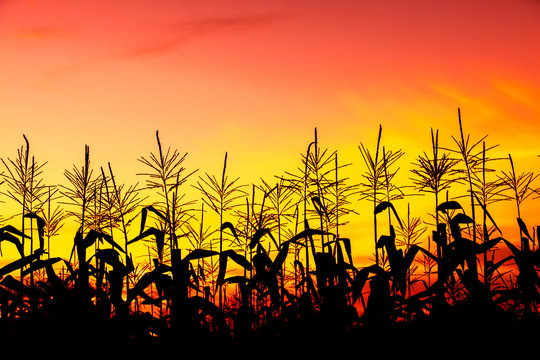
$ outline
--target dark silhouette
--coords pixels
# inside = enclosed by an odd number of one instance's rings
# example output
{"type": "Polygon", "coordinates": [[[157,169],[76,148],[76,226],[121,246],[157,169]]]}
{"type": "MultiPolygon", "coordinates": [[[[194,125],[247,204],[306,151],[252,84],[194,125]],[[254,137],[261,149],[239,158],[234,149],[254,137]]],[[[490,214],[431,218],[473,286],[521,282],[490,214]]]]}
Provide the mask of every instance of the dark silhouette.
{"type": "Polygon", "coordinates": [[[86,145],[83,166],[65,174],[72,187],[52,188],[43,184],[41,168],[30,155],[28,139],[15,160],[2,160],[7,170],[4,194],[21,204],[21,230],[10,224],[0,227],[0,243],[17,248],[20,258],[0,268],[0,344],[22,354],[50,352],[65,357],[106,357],[179,354],[189,351],[204,352],[234,345],[251,345],[287,349],[292,346],[299,355],[322,348],[338,351],[362,351],[430,357],[451,353],[456,355],[493,354],[500,350],[527,353],[534,350],[538,335],[540,247],[537,230],[531,234],[518,209],[524,200],[539,190],[533,187],[534,173],[516,175],[511,156],[512,173],[503,172],[493,183],[486,180],[486,147],[476,153],[464,134],[459,114],[460,140],[456,142],[461,159],[452,159],[451,150],[439,147],[438,132],[432,133],[433,155],[421,154],[413,169],[413,192],[426,191],[435,195],[435,211],[426,245],[410,242],[424,234],[400,218],[396,204],[408,196],[406,187],[397,187],[391,183],[397,170],[390,169],[404,153],[382,150],[380,126],[375,159],[363,145],[360,149],[368,169],[363,191],[339,176],[337,154],[320,149],[316,133],[305,154],[299,172],[277,177],[275,187],[268,181],[253,187],[251,195],[226,175],[227,153],[220,178],[206,174],[197,181],[204,205],[196,210],[194,201],[184,201],[184,185],[195,172],[186,175],[182,163],[186,155],[170,150],[164,151],[157,131],[158,152],[140,160],[149,169],[146,188],[123,187],[110,171],[94,177],[90,165],[90,150],[86,145]],[[353,210],[354,195],[373,201],[376,240],[373,264],[353,264],[352,247],[355,240],[340,236],[353,210]],[[58,235],[64,216],[59,210],[51,212],[51,203],[58,198],[78,224],[70,259],[51,256],[51,237],[58,235]],[[513,241],[504,237],[488,210],[496,200],[514,199],[518,206],[517,224],[523,238],[513,241]],[[440,201],[444,191],[464,183],[464,194],[471,203],[472,216],[462,207],[460,196],[440,201]],[[218,218],[219,224],[211,231],[204,227],[205,204],[218,218]],[[146,261],[132,255],[133,246],[147,247],[146,261]],[[146,192],[156,192],[160,200],[147,204],[146,192]],[[388,213],[388,227],[384,229],[376,218],[388,213]],[[458,171],[462,160],[465,170],[458,171]]]}

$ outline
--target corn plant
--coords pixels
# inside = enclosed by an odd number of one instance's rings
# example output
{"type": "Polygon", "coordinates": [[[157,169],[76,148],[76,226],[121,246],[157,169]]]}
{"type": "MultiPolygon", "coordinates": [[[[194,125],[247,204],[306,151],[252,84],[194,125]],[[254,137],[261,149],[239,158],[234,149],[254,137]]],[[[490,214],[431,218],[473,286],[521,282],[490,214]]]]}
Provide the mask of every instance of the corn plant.
{"type": "MultiPolygon", "coordinates": [[[[228,211],[232,210],[235,206],[239,206],[235,202],[246,194],[242,188],[243,186],[238,184],[239,177],[230,181],[226,172],[227,168],[227,152],[225,154],[223,169],[220,180],[214,175],[210,176],[207,172],[204,177],[199,176],[199,179],[194,187],[201,192],[203,202],[219,216],[219,251],[220,255],[224,251],[223,244],[224,243],[223,232],[224,217],[228,211]]],[[[222,284],[218,284],[219,297],[218,295],[219,307],[222,310],[223,304],[222,284]]]]}
{"type": "MultiPolygon", "coordinates": [[[[524,172],[517,174],[511,154],[508,154],[508,159],[510,163],[510,171],[502,171],[499,177],[501,185],[505,191],[505,197],[515,202],[518,220],[519,218],[522,222],[521,209],[523,202],[536,192],[533,184],[540,174],[536,174],[533,172],[524,172]]],[[[521,249],[523,250],[529,246],[528,239],[523,237],[523,230],[520,226],[520,233],[521,249]]]]}
{"type": "MultiPolygon", "coordinates": [[[[407,216],[406,221],[403,222],[403,226],[396,229],[396,232],[399,237],[395,238],[396,245],[404,247],[404,252],[408,254],[413,245],[418,246],[421,244],[423,235],[427,229],[423,224],[420,217],[411,217],[410,210],[410,204],[407,205],[407,216]]],[[[407,285],[406,285],[409,296],[412,295],[412,285],[420,279],[414,279],[415,272],[417,271],[417,267],[411,263],[407,270],[406,279],[407,285]]]]}
{"type": "Polygon", "coordinates": [[[79,232],[84,235],[87,228],[91,227],[93,223],[89,220],[90,208],[92,203],[96,198],[97,193],[96,190],[100,184],[101,179],[100,176],[94,176],[93,170],[90,167],[90,149],[86,144],[84,154],[84,162],[80,169],[74,165],[71,171],[65,170],[64,174],[69,183],[69,186],[62,185],[60,192],[63,196],[62,204],[67,205],[72,209],[66,210],[69,215],[76,218],[79,226],[79,232]]]}
{"type": "MultiPolygon", "coordinates": [[[[1,193],[21,206],[21,229],[23,236],[21,236],[22,251],[21,256],[25,255],[25,240],[27,237],[30,241],[30,253],[34,252],[33,235],[33,222],[30,220],[30,233],[29,237],[24,236],[26,233],[26,227],[25,220],[28,219],[27,213],[38,213],[43,205],[46,190],[42,178],[43,168],[47,163],[38,163],[30,152],[30,145],[27,137],[23,135],[25,143],[17,151],[17,156],[13,159],[9,158],[1,160],[6,170],[2,175],[4,181],[9,188],[1,193]]],[[[21,268],[21,282],[23,278],[21,268]]],[[[33,278],[31,277],[31,283],[33,286],[33,278]]]]}
{"type": "MultiPolygon", "coordinates": [[[[113,218],[111,220],[111,235],[114,240],[112,228],[113,224],[121,230],[124,238],[124,252],[126,256],[125,262],[127,267],[128,261],[132,261],[128,257],[128,245],[129,241],[128,234],[128,229],[135,218],[132,214],[140,207],[145,198],[140,196],[140,190],[137,184],[127,187],[123,184],[118,184],[115,177],[110,163],[108,163],[109,174],[112,187],[110,197],[109,194],[108,187],[106,183],[107,192],[107,196],[110,201],[110,213],[113,218]]],[[[130,282],[128,273],[126,276],[126,291],[128,291],[130,282]]],[[[107,179],[106,178],[103,173],[103,179],[107,179]]]]}
{"type": "Polygon", "coordinates": [[[44,222],[44,235],[47,240],[47,256],[50,257],[52,251],[51,246],[51,238],[58,237],[66,219],[69,216],[58,204],[53,208],[52,202],[60,198],[58,187],[47,186],[46,205],[42,207],[39,213],[44,222]]]}
{"type": "MultiPolygon", "coordinates": [[[[286,233],[286,228],[294,219],[294,210],[297,204],[294,198],[294,191],[290,188],[286,186],[285,180],[282,177],[273,187],[262,179],[261,180],[262,184],[259,188],[267,194],[268,202],[270,207],[269,211],[273,214],[274,224],[271,228],[274,233],[277,233],[277,242],[278,248],[282,247],[283,238],[286,233]]],[[[285,280],[285,276],[281,276],[281,286],[282,304],[284,300],[285,280]]],[[[281,270],[283,274],[286,272],[286,263],[283,261],[283,267],[281,270]]]]}
{"type": "MultiPolygon", "coordinates": [[[[431,133],[431,139],[432,151],[431,156],[425,152],[416,159],[411,170],[414,176],[412,180],[418,191],[430,193],[434,195],[435,205],[434,209],[435,225],[438,231],[440,222],[438,209],[440,201],[440,194],[459,181],[456,177],[456,167],[458,160],[451,158],[448,153],[440,153],[441,148],[439,147],[438,130],[434,133],[432,128],[431,133]]],[[[441,245],[436,243],[437,251],[437,256],[441,258],[441,245]]],[[[436,234],[434,231],[433,238],[434,242],[437,235],[441,238],[442,234],[436,234]]]]}
{"type": "Polygon", "coordinates": [[[184,225],[183,218],[187,213],[187,208],[194,203],[190,201],[182,203],[183,196],[180,192],[180,187],[184,185],[187,181],[196,171],[186,174],[186,170],[183,165],[188,153],[182,154],[176,150],[171,150],[170,146],[165,152],[162,146],[158,131],[156,131],[156,137],[158,149],[157,155],[152,152],[148,157],[140,157],[138,160],[147,167],[149,172],[137,174],[146,177],[146,189],[158,191],[158,196],[162,199],[152,204],[153,209],[156,209],[156,214],[160,214],[163,229],[169,238],[169,246],[171,250],[178,248],[178,242],[176,233],[180,226],[184,225]]]}
{"type": "Polygon", "coordinates": [[[361,143],[359,149],[366,169],[362,176],[364,181],[359,184],[361,188],[360,192],[362,200],[368,200],[372,202],[374,212],[373,213],[374,252],[376,265],[380,264],[377,243],[378,239],[377,220],[377,213],[375,209],[386,195],[386,201],[389,201],[401,198],[403,194],[400,188],[393,185],[392,181],[398,170],[391,169],[404,154],[401,150],[393,151],[388,151],[383,147],[381,150],[382,127],[380,124],[379,128],[375,150],[372,152],[361,143]],[[397,191],[397,195],[391,193],[397,191]]]}

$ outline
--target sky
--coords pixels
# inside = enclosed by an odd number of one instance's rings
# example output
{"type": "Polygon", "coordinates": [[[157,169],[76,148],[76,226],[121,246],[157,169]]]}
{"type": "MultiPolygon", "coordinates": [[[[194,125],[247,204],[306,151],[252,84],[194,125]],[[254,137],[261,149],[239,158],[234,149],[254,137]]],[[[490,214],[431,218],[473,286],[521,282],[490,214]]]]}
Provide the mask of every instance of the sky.
{"type": "MultiPolygon", "coordinates": [[[[456,109],[460,108],[465,131],[477,140],[488,134],[487,143],[497,146],[493,156],[512,155],[518,171],[531,171],[538,168],[540,151],[536,144],[540,129],[540,2],[532,0],[380,1],[213,1],[134,1],[0,0],[0,117],[2,125],[1,158],[14,157],[26,134],[38,162],[47,162],[43,175],[50,184],[65,184],[64,170],[82,163],[85,143],[90,146],[91,160],[96,168],[111,163],[119,179],[127,183],[142,181],[136,174],[144,170],[138,158],[156,150],[155,133],[158,129],[163,144],[187,153],[186,169],[218,175],[227,151],[229,172],[248,184],[297,168],[316,127],[321,147],[340,151],[343,161],[352,163],[348,170],[353,181],[363,171],[359,145],[374,146],[379,124],[383,126],[383,141],[386,147],[404,150],[401,174],[406,181],[410,162],[430,147],[430,129],[439,129],[441,145],[451,146],[459,130],[456,109]]],[[[367,215],[350,220],[350,238],[361,238],[371,217],[368,209],[367,215]]],[[[532,214],[537,206],[533,201],[523,210],[532,214]]],[[[370,250],[359,243],[358,248],[363,255],[370,250]]],[[[8,202],[0,205],[7,214],[10,210],[8,202]]],[[[407,205],[403,201],[398,208],[403,212],[407,205]]],[[[515,211],[511,206],[502,215],[515,211]]]]}

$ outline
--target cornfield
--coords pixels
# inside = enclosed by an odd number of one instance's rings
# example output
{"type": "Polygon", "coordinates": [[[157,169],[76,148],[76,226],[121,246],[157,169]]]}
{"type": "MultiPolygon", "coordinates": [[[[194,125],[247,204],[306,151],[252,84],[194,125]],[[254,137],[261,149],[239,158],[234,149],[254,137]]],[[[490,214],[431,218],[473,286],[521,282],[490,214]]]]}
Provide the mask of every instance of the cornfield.
{"type": "Polygon", "coordinates": [[[524,202],[534,201],[540,190],[535,183],[538,173],[516,173],[512,157],[493,158],[485,137],[475,141],[465,134],[459,113],[460,133],[449,148],[440,146],[438,130],[431,130],[432,149],[419,155],[411,165],[409,185],[395,183],[403,150],[386,148],[380,126],[375,150],[360,144],[358,159],[364,170],[360,184],[343,177],[342,169],[350,165],[341,162],[337,152],[321,149],[316,130],[296,171],[287,172],[248,186],[228,174],[228,153],[224,155],[222,172],[217,175],[188,170],[182,166],[187,155],[163,146],[156,131],[157,151],[140,157],[142,184],[125,185],[115,176],[111,163],[92,169],[90,148],[86,145],[82,164],[64,172],[68,185],[47,185],[43,176],[47,164],[36,161],[26,137],[15,158],[3,158],[1,195],[18,206],[17,214],[4,214],[0,230],[1,245],[15,249],[19,257],[0,268],[0,336],[2,343],[25,352],[32,343],[39,349],[59,349],[69,356],[79,356],[89,350],[101,355],[111,348],[127,352],[145,348],[173,354],[210,345],[257,344],[264,346],[347,346],[386,353],[394,349],[411,354],[420,349],[434,356],[442,351],[474,349],[481,351],[506,344],[513,349],[530,349],[538,337],[540,245],[540,228],[527,226],[536,219],[522,219],[520,209],[524,202]],[[491,209],[509,201],[514,202],[520,238],[505,238],[491,209]],[[342,236],[352,216],[368,216],[373,223],[374,239],[352,239],[342,236]],[[54,240],[66,231],[63,225],[69,221],[77,223],[69,258],[54,256],[54,240]],[[425,218],[411,217],[410,208],[419,194],[433,200],[432,210],[425,218]],[[373,263],[361,265],[354,261],[353,246],[363,240],[373,248],[373,263]],[[357,201],[370,202],[371,214],[357,214],[357,201]],[[407,202],[407,213],[399,213],[397,204],[407,202]],[[201,197],[189,200],[187,194],[194,191],[201,197]]]}

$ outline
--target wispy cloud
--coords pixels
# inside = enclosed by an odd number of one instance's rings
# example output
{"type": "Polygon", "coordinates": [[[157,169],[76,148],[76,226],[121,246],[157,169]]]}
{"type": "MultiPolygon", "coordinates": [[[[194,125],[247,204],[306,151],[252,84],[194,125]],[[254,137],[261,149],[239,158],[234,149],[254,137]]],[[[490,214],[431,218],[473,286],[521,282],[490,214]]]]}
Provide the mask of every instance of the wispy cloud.
{"type": "Polygon", "coordinates": [[[34,40],[40,40],[53,39],[61,37],[64,35],[58,28],[52,27],[33,27],[27,28],[21,30],[14,35],[19,39],[34,40]]]}
{"type": "Polygon", "coordinates": [[[235,31],[247,30],[266,25],[275,21],[278,17],[273,14],[258,14],[254,15],[244,15],[221,17],[215,17],[189,21],[184,21],[174,24],[167,29],[172,35],[166,36],[162,35],[148,42],[142,42],[132,47],[120,54],[121,57],[133,57],[159,55],[176,50],[178,46],[194,39],[225,31],[235,31]]]}
{"type": "MultiPolygon", "coordinates": [[[[38,79],[36,87],[43,92],[55,89],[61,84],[72,74],[95,64],[112,61],[122,61],[145,57],[155,57],[170,54],[186,43],[221,32],[247,31],[273,22],[279,17],[273,14],[257,14],[255,15],[245,15],[213,17],[178,22],[152,29],[146,36],[142,36],[134,41],[123,37],[117,38],[107,44],[115,44],[106,49],[94,50],[82,53],[72,62],[48,69],[43,76],[38,79]]],[[[47,38],[61,34],[57,29],[41,27],[26,30],[20,34],[28,38],[47,38]]]]}

